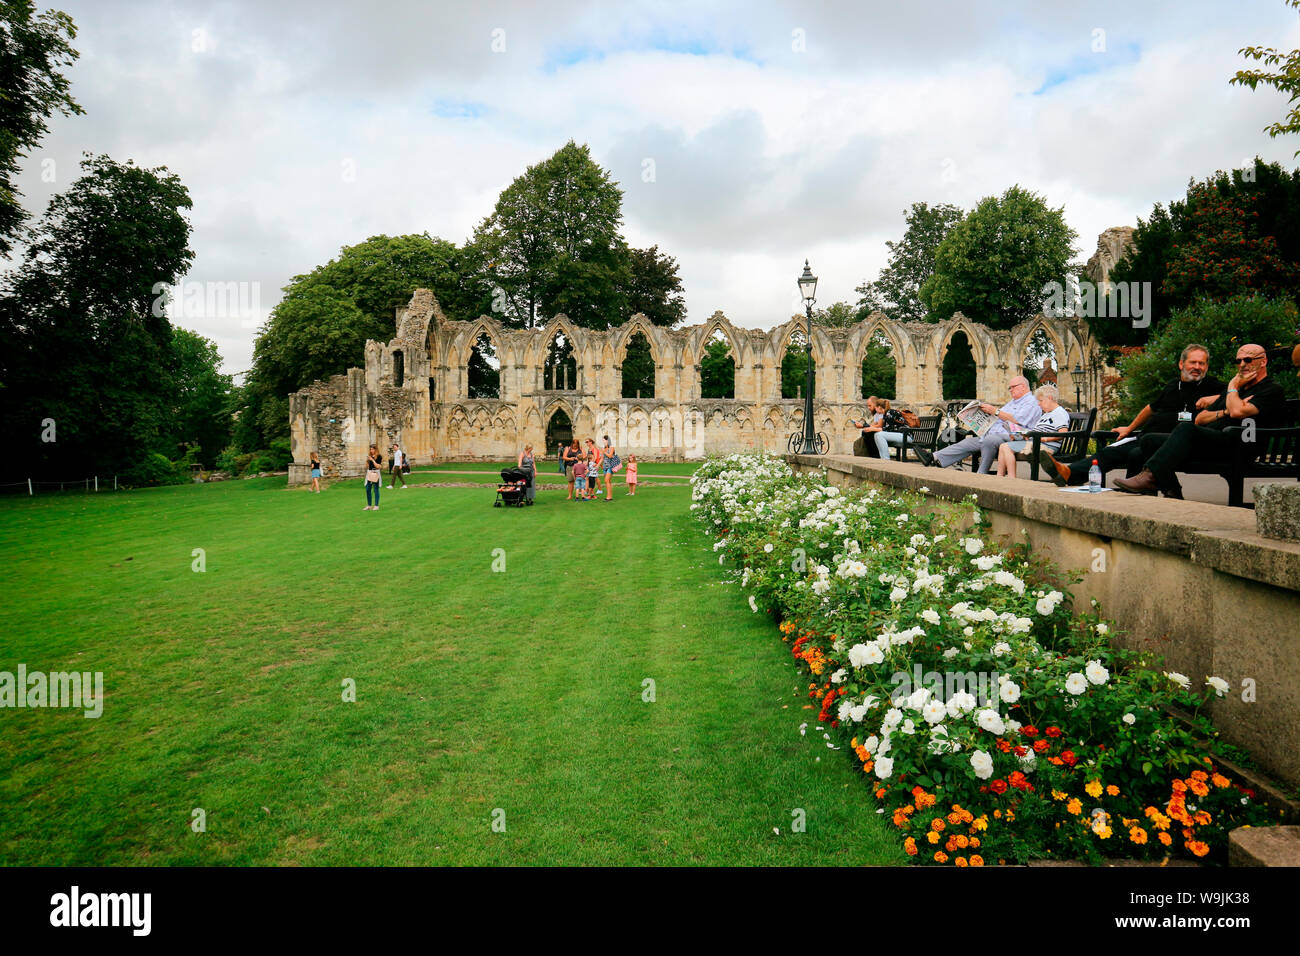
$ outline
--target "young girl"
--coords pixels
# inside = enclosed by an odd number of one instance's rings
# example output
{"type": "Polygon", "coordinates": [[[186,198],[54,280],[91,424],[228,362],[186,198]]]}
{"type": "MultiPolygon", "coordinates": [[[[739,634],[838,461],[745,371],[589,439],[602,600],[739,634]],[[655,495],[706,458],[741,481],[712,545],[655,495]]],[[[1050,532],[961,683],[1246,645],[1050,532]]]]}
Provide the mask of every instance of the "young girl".
{"type": "Polygon", "coordinates": [[[637,460],[635,455],[629,454],[625,465],[626,475],[626,480],[628,488],[627,494],[634,496],[636,492],[637,480],[637,460]]]}
{"type": "Polygon", "coordinates": [[[565,465],[568,487],[568,496],[565,500],[573,500],[575,496],[575,478],[573,466],[581,456],[581,447],[579,441],[575,436],[562,453],[562,460],[565,465]]]}
{"type": "Polygon", "coordinates": [[[317,453],[313,451],[310,455],[311,479],[311,490],[316,493],[320,493],[320,479],[322,476],[322,465],[319,457],[317,453]]]}
{"type": "Polygon", "coordinates": [[[376,445],[372,444],[369,449],[366,468],[365,482],[367,506],[362,510],[379,510],[379,501],[382,479],[382,470],[383,456],[378,450],[376,445]],[[372,494],[373,487],[373,506],[371,502],[372,494]]]}

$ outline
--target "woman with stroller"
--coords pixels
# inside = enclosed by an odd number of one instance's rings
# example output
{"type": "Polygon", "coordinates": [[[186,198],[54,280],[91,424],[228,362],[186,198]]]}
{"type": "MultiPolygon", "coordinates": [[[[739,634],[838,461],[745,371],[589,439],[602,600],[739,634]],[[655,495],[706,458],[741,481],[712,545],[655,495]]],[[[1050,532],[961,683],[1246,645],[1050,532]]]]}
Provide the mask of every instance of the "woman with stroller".
{"type": "Polygon", "coordinates": [[[517,466],[529,474],[529,482],[525,498],[530,502],[535,501],[536,481],[536,468],[532,444],[526,444],[524,449],[518,457],[517,466]]]}

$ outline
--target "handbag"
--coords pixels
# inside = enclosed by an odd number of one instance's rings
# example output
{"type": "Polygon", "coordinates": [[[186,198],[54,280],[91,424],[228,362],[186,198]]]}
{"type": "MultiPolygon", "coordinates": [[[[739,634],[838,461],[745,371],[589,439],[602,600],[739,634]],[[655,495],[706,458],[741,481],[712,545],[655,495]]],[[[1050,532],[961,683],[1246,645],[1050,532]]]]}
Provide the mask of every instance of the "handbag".
{"type": "Polygon", "coordinates": [[[381,472],[377,469],[367,469],[365,476],[365,480],[368,482],[373,482],[378,483],[381,479],[381,472]]]}
{"type": "Polygon", "coordinates": [[[621,457],[615,453],[608,456],[610,462],[611,470],[615,472],[619,470],[621,466],[621,457]]]}

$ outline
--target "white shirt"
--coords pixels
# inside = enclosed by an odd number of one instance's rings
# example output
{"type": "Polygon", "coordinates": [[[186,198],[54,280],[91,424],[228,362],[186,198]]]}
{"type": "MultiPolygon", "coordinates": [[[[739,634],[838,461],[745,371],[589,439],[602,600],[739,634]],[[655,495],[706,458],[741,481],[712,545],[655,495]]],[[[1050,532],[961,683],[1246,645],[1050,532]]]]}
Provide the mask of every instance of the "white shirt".
{"type": "Polygon", "coordinates": [[[393,459],[393,464],[398,467],[402,467],[405,463],[405,453],[399,448],[394,448],[393,459]]]}

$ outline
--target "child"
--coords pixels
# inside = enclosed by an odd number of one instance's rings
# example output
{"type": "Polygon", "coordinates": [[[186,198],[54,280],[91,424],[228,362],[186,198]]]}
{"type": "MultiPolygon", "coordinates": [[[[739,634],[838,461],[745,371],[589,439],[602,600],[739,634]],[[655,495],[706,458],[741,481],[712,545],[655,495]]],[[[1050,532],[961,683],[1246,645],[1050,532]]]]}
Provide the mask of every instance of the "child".
{"type": "Polygon", "coordinates": [[[586,456],[578,456],[574,462],[573,469],[575,493],[575,501],[585,500],[587,467],[586,456]]]}
{"type": "Polygon", "coordinates": [[[635,455],[629,454],[625,467],[626,469],[626,480],[628,488],[627,494],[634,496],[636,492],[637,480],[637,460],[635,455]]]}

